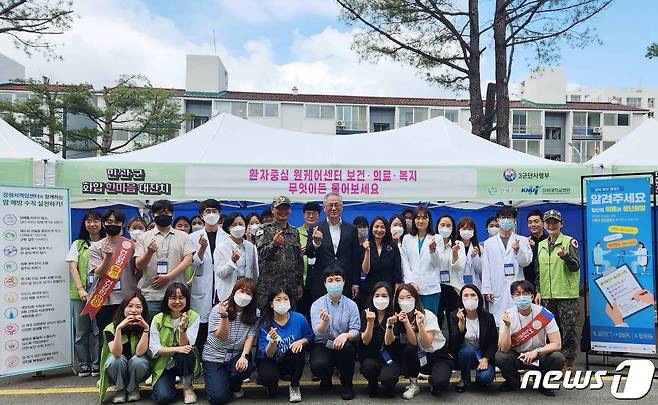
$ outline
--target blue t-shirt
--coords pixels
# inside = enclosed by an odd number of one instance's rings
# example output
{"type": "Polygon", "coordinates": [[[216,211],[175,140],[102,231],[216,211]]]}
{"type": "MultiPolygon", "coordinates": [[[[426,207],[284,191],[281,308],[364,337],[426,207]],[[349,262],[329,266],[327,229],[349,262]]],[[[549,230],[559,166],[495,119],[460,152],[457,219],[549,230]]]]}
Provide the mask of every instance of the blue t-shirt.
{"type": "MultiPolygon", "coordinates": [[[[289,317],[288,322],[284,325],[279,325],[276,321],[272,321],[272,326],[276,329],[277,333],[281,339],[277,346],[273,359],[277,361],[284,357],[286,353],[294,342],[304,338],[313,343],[314,336],[313,332],[308,322],[304,316],[297,312],[289,311],[289,317]]],[[[259,343],[258,358],[267,358],[265,351],[268,344],[267,336],[270,329],[270,325],[266,325],[260,330],[259,343]]]]}

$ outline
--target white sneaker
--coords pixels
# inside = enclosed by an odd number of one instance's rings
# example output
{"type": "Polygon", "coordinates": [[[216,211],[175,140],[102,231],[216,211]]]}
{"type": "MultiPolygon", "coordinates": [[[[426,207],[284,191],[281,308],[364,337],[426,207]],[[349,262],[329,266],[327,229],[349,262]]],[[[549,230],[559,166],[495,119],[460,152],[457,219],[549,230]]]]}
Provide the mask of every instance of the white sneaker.
{"type": "Polygon", "coordinates": [[[150,376],[145,380],[144,384],[147,385],[152,385],[152,375],[148,375],[150,376]]]}
{"type": "Polygon", "coordinates": [[[425,374],[419,373],[418,378],[420,380],[429,380],[429,375],[425,374]]]}
{"type": "Polygon", "coordinates": [[[232,393],[232,398],[235,399],[239,399],[244,397],[245,395],[244,389],[243,391],[242,389],[240,390],[232,393]]]}
{"type": "Polygon", "coordinates": [[[193,404],[197,402],[197,397],[193,390],[192,386],[187,386],[183,389],[184,403],[187,404],[193,404]]]}
{"type": "Polygon", "coordinates": [[[120,391],[116,392],[112,400],[112,403],[115,404],[121,404],[126,402],[126,392],[122,390],[123,391],[120,391]]]}
{"type": "Polygon", "coordinates": [[[294,403],[301,402],[302,399],[300,387],[294,387],[290,386],[289,389],[289,402],[294,403]]]}
{"type": "Polygon", "coordinates": [[[175,383],[177,384],[181,382],[181,380],[180,376],[176,376],[175,379],[175,383]]]}
{"type": "Polygon", "coordinates": [[[405,391],[402,396],[405,399],[409,400],[413,398],[419,393],[420,393],[420,387],[417,382],[412,382],[406,387],[405,391]]]}

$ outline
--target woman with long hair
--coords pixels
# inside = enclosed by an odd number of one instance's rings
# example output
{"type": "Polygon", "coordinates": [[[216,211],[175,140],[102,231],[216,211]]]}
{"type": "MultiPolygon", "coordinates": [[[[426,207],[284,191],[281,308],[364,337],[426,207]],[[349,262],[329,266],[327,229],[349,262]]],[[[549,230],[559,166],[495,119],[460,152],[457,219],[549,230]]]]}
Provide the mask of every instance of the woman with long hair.
{"type": "Polygon", "coordinates": [[[437,222],[437,249],[439,257],[439,269],[441,281],[441,298],[437,315],[439,324],[442,324],[444,319],[447,319],[448,315],[457,308],[457,304],[459,300],[458,292],[464,284],[463,277],[465,258],[465,252],[463,243],[456,238],[457,232],[454,219],[449,215],[442,215],[437,222]]]}
{"type": "Polygon", "coordinates": [[[463,277],[463,284],[473,284],[480,288],[482,283],[481,279],[482,275],[481,249],[474,220],[470,217],[464,217],[459,220],[457,227],[458,231],[458,239],[463,243],[465,250],[465,259],[463,277]]]}
{"type": "Polygon", "coordinates": [[[366,276],[361,282],[359,294],[363,299],[365,307],[365,301],[370,294],[373,286],[379,282],[387,282],[391,287],[396,287],[403,283],[402,277],[401,258],[397,244],[393,241],[389,227],[388,221],[382,216],[377,216],[372,221],[369,230],[369,234],[367,240],[363,243],[364,253],[364,257],[362,263],[362,271],[366,276]]]}

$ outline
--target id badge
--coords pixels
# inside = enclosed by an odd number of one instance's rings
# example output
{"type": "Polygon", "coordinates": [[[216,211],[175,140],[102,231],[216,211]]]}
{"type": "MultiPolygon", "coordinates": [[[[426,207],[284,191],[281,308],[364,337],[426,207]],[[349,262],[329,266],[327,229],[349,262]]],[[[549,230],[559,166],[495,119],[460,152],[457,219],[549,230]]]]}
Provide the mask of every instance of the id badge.
{"type": "Polygon", "coordinates": [[[315,265],[316,261],[316,258],[308,258],[308,261],[307,262],[308,266],[312,266],[315,265]]]}
{"type": "Polygon", "coordinates": [[[405,334],[401,334],[400,337],[400,343],[402,344],[406,344],[407,342],[407,338],[405,334]]]}
{"type": "Polygon", "coordinates": [[[425,352],[421,350],[421,351],[418,352],[419,364],[420,362],[420,367],[425,367],[423,366],[427,365],[427,356],[425,352]]]}
{"type": "Polygon", "coordinates": [[[112,291],[117,291],[121,290],[121,282],[119,279],[116,284],[114,286],[112,291]]]}
{"type": "Polygon", "coordinates": [[[387,365],[391,365],[393,362],[393,361],[389,354],[386,350],[381,350],[381,355],[384,361],[385,361],[387,365]]]}
{"type": "Polygon", "coordinates": [[[360,279],[362,281],[364,281],[366,278],[366,274],[362,271],[361,270],[360,279]]]}
{"type": "Polygon", "coordinates": [[[204,272],[204,266],[203,264],[196,267],[195,268],[195,275],[198,276],[203,276],[204,272]]]}
{"type": "Polygon", "coordinates": [[[325,347],[331,350],[333,350],[333,348],[334,340],[332,339],[328,340],[327,341],[325,347]]]}
{"type": "Polygon", "coordinates": [[[94,284],[94,278],[95,280],[94,274],[95,273],[92,272],[88,273],[87,282],[87,288],[91,288],[94,284]]]}
{"type": "Polygon", "coordinates": [[[156,273],[159,275],[167,274],[168,272],[168,261],[166,260],[162,260],[157,262],[157,266],[156,273]]]}
{"type": "Polygon", "coordinates": [[[465,274],[463,276],[463,280],[464,284],[473,284],[473,275],[469,275],[465,274]]]}
{"type": "Polygon", "coordinates": [[[448,271],[441,271],[440,273],[440,277],[441,283],[449,283],[450,281],[450,272],[448,271]]]}
{"type": "Polygon", "coordinates": [[[505,276],[514,276],[515,274],[514,266],[513,263],[506,263],[504,266],[504,272],[505,276]]]}

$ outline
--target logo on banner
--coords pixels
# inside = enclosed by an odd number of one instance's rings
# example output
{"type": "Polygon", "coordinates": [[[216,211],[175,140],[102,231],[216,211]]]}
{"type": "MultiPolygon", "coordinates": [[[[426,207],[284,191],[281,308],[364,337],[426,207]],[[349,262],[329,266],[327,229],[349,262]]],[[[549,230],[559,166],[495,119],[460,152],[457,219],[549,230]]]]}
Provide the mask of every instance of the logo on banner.
{"type": "Polygon", "coordinates": [[[9,245],[4,248],[4,255],[8,257],[12,257],[16,255],[18,251],[19,250],[15,247],[17,246],[9,245]]]}
{"type": "Polygon", "coordinates": [[[5,350],[9,352],[13,352],[19,349],[20,346],[18,341],[14,340],[8,340],[5,344],[5,350]]]}
{"type": "Polygon", "coordinates": [[[17,221],[17,217],[15,215],[11,214],[8,214],[3,217],[3,223],[6,225],[11,226],[15,225],[17,221]]]}
{"type": "Polygon", "coordinates": [[[515,170],[511,168],[509,168],[505,170],[504,169],[503,176],[506,181],[511,182],[515,180],[517,175],[515,170]]]}
{"type": "Polygon", "coordinates": [[[10,323],[5,327],[5,331],[6,335],[12,336],[16,334],[18,331],[18,325],[14,323],[10,323]]]}
{"type": "Polygon", "coordinates": [[[10,304],[16,303],[18,299],[18,294],[15,292],[7,292],[4,297],[5,303],[10,304]]]}
{"type": "Polygon", "coordinates": [[[6,277],[4,281],[4,285],[8,288],[12,288],[16,287],[17,283],[17,278],[13,276],[8,276],[10,277],[6,277]]]}
{"type": "Polygon", "coordinates": [[[12,368],[17,367],[19,364],[19,358],[16,356],[10,356],[6,359],[5,363],[7,367],[12,368]]]}
{"type": "Polygon", "coordinates": [[[15,307],[11,307],[5,310],[5,318],[9,320],[12,320],[17,318],[18,316],[18,311],[15,307]]]}
{"type": "Polygon", "coordinates": [[[522,193],[525,193],[533,195],[538,195],[540,192],[540,186],[531,186],[529,187],[522,187],[521,190],[522,193]]]}
{"type": "Polygon", "coordinates": [[[5,240],[10,241],[14,241],[17,237],[17,232],[13,230],[8,230],[4,232],[3,236],[5,240]]]}
{"type": "Polygon", "coordinates": [[[497,188],[498,187],[492,186],[488,188],[488,194],[492,196],[496,195],[498,191],[497,188]]]}
{"type": "Polygon", "coordinates": [[[4,270],[8,272],[14,272],[18,267],[17,263],[12,261],[11,261],[4,263],[4,270]]]}

